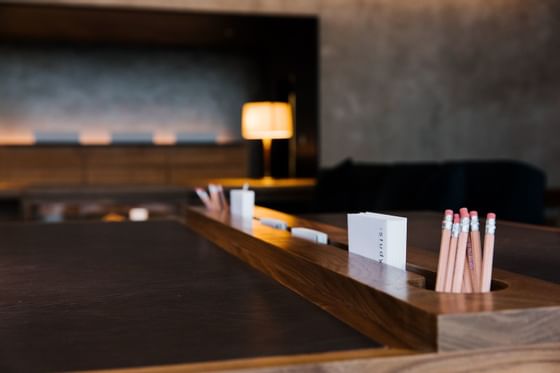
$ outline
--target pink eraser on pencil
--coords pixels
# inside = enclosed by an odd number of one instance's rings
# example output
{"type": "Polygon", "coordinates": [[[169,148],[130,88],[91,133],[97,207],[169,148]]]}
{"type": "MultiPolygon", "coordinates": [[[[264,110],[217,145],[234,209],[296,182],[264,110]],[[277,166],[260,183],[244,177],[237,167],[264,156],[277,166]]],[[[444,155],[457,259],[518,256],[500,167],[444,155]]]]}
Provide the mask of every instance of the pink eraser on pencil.
{"type": "Polygon", "coordinates": [[[459,222],[460,224],[460,215],[458,214],[454,214],[454,217],[453,222],[458,224],[459,222]]]}
{"type": "Polygon", "coordinates": [[[487,215],[487,219],[496,219],[496,214],[494,213],[488,213],[487,215]]]}
{"type": "Polygon", "coordinates": [[[478,212],[476,211],[470,211],[470,216],[473,217],[478,217],[478,212]]]}
{"type": "Polygon", "coordinates": [[[453,210],[449,209],[446,209],[444,213],[444,215],[453,215],[453,210]]]}
{"type": "Polygon", "coordinates": [[[468,217],[469,215],[469,213],[467,208],[464,207],[460,209],[460,216],[463,217],[468,217]]]}

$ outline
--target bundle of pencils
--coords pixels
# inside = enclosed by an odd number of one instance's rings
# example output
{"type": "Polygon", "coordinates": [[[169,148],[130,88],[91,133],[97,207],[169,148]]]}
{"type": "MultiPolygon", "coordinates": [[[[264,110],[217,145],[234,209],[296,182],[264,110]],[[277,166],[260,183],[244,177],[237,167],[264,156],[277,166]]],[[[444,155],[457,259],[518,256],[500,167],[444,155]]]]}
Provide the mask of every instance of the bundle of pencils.
{"type": "Polygon", "coordinates": [[[452,210],[445,210],[442,225],[442,231],[435,290],[439,292],[468,293],[489,292],[491,287],[496,221],[496,215],[492,213],[487,213],[484,241],[484,248],[481,247],[481,240],[479,226],[478,214],[475,210],[470,212],[465,208],[461,208],[459,214],[454,214],[452,210]]]}
{"type": "Polygon", "coordinates": [[[225,197],[224,192],[222,185],[210,184],[208,186],[208,192],[202,188],[196,188],[196,192],[198,196],[202,202],[208,210],[217,211],[225,211],[229,209],[227,201],[225,197]]]}

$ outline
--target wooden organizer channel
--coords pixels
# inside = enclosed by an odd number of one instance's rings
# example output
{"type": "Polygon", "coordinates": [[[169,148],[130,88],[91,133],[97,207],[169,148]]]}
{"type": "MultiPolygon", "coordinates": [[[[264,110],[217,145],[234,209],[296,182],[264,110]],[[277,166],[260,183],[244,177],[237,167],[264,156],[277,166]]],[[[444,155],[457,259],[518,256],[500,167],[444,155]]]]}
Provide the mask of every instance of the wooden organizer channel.
{"type": "Polygon", "coordinates": [[[494,270],[494,285],[497,290],[484,294],[461,294],[437,293],[428,289],[433,280],[438,257],[430,252],[412,247],[407,248],[407,271],[402,271],[343,250],[348,241],[345,229],[310,221],[256,206],[255,218],[269,217],[283,220],[291,227],[296,226],[312,228],[327,232],[334,245],[322,245],[291,237],[290,233],[263,225],[257,220],[245,221],[231,217],[228,213],[208,211],[202,208],[189,208],[185,220],[188,226],[255,268],[261,271],[367,336],[390,347],[430,351],[446,351],[552,342],[560,342],[560,286],[555,284],[497,269],[494,270]]]}

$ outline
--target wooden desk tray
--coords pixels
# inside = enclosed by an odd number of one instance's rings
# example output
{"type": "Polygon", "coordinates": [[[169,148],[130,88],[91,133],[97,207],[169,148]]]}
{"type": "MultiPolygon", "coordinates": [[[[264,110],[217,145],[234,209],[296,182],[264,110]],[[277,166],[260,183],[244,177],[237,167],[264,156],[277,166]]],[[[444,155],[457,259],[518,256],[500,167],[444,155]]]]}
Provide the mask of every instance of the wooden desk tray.
{"type": "Polygon", "coordinates": [[[255,218],[268,217],[283,219],[290,226],[300,226],[318,229],[328,233],[335,246],[316,244],[293,237],[288,232],[274,229],[261,224],[258,220],[245,221],[233,218],[227,213],[211,212],[201,208],[189,208],[186,217],[187,225],[231,253],[369,337],[390,347],[429,351],[445,351],[552,342],[560,342],[560,285],[497,269],[494,270],[494,292],[483,294],[459,294],[437,293],[429,289],[437,263],[437,256],[430,252],[412,247],[407,248],[407,272],[344,251],[348,236],[344,229],[309,221],[268,209],[256,207],[255,218]]]}

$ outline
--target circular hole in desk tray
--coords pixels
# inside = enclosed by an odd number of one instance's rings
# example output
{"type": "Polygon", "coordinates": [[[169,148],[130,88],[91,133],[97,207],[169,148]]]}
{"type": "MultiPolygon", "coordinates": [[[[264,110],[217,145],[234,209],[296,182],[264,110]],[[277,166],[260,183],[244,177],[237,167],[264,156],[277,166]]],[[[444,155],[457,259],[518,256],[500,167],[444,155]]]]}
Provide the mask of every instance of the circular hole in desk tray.
{"type": "MultiPolygon", "coordinates": [[[[421,288],[430,291],[435,291],[435,277],[436,279],[435,273],[427,270],[422,270],[407,268],[408,270],[424,277],[425,279],[425,287],[421,288]]],[[[493,279],[491,283],[491,292],[503,290],[509,287],[509,285],[502,281],[493,279]]],[[[409,285],[416,287],[419,287],[418,284],[411,281],[409,285]]],[[[461,293],[453,293],[447,292],[450,294],[463,294],[461,293]]]]}

